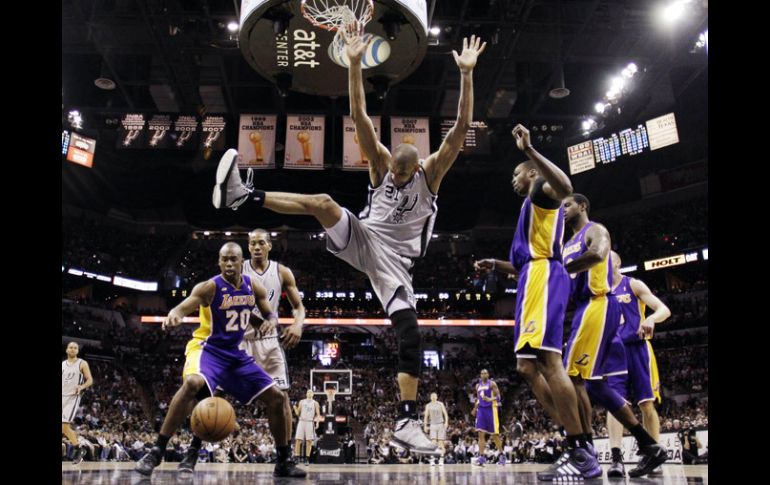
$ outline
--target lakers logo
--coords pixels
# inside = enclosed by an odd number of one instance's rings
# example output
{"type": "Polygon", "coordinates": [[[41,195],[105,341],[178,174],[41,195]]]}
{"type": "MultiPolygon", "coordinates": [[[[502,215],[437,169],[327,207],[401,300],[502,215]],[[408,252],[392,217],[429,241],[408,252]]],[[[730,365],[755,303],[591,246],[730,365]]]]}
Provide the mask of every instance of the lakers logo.
{"type": "Polygon", "coordinates": [[[577,365],[584,366],[588,364],[590,358],[589,354],[585,353],[583,354],[582,354],[580,358],[574,362],[577,365]]]}
{"type": "Polygon", "coordinates": [[[535,320],[528,321],[524,329],[523,333],[534,333],[535,331],[535,320]]]}
{"type": "Polygon", "coordinates": [[[620,295],[616,295],[616,298],[619,303],[627,303],[625,304],[631,303],[631,298],[630,294],[622,294],[620,295]]]}

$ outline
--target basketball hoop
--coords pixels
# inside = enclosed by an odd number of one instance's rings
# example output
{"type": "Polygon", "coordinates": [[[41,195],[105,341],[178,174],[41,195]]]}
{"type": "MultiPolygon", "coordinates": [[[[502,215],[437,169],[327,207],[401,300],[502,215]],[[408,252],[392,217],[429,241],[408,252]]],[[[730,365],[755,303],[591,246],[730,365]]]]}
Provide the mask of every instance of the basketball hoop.
{"type": "Polygon", "coordinates": [[[301,11],[304,17],[315,26],[330,31],[337,31],[341,30],[348,25],[356,21],[360,23],[362,28],[371,20],[373,11],[373,0],[302,0],[301,5],[301,11]]]}
{"type": "Polygon", "coordinates": [[[339,53],[343,52],[345,46],[344,33],[347,27],[357,21],[362,35],[364,27],[371,20],[373,12],[373,0],[301,0],[301,12],[308,21],[315,26],[330,31],[336,31],[332,44],[334,51],[339,53]]]}

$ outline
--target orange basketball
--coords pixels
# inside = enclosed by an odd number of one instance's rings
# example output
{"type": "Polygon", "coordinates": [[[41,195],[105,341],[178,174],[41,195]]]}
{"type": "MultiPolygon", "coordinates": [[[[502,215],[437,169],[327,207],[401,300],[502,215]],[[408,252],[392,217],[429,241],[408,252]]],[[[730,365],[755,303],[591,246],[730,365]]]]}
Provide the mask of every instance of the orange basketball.
{"type": "Polygon", "coordinates": [[[235,427],[236,421],[235,413],[233,407],[225,399],[218,397],[209,397],[198,403],[193,410],[191,417],[191,426],[194,435],[207,442],[218,442],[222,440],[232,433],[235,427]]]}

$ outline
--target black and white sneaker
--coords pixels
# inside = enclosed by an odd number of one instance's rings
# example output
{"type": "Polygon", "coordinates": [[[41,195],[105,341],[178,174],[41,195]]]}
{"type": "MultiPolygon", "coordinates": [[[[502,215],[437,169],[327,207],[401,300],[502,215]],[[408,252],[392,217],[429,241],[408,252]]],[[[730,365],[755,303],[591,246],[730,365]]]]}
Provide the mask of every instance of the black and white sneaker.
{"type": "Polygon", "coordinates": [[[135,464],[134,470],[143,475],[150,476],[155,467],[159,465],[162,459],[162,453],[159,447],[155,446],[135,464]]]}
{"type": "Polygon", "coordinates": [[[287,477],[302,478],[306,476],[306,472],[296,466],[296,463],[290,460],[284,462],[280,462],[276,463],[273,473],[274,477],[287,477]]]}
{"type": "Polygon", "coordinates": [[[625,470],[624,465],[622,461],[613,461],[607,471],[607,478],[625,478],[625,470]]]}
{"type": "Polygon", "coordinates": [[[234,210],[247,201],[252,191],[250,185],[251,180],[253,173],[250,169],[248,173],[247,183],[245,185],[240,176],[237,162],[238,152],[234,149],[229,149],[224,154],[219,163],[216,174],[216,184],[213,191],[212,198],[212,203],[216,209],[229,208],[234,210]]]}
{"type": "Polygon", "coordinates": [[[73,458],[72,465],[76,465],[80,464],[83,460],[87,452],[87,451],[84,445],[80,445],[76,451],[73,458]]]}
{"type": "Polygon", "coordinates": [[[640,449],[637,454],[642,456],[642,458],[636,467],[628,472],[629,477],[640,477],[648,474],[666,461],[667,461],[668,457],[667,449],[663,446],[657,443],[640,449]]]}
{"type": "Polygon", "coordinates": [[[441,456],[441,449],[426,436],[420,423],[416,419],[403,418],[396,423],[396,427],[389,444],[396,447],[405,449],[413,453],[434,456],[441,456]]]}
{"type": "Polygon", "coordinates": [[[179,464],[176,471],[180,474],[192,474],[197,463],[198,458],[199,454],[199,450],[195,448],[188,448],[183,459],[179,464]]]}

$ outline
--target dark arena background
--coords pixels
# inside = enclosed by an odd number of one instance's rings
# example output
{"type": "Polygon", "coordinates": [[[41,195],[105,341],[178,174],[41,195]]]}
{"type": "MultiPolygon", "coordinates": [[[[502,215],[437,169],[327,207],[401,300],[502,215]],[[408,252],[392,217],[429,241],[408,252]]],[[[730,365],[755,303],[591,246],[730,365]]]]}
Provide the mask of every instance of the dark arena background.
{"type": "MultiPolygon", "coordinates": [[[[473,264],[488,257],[506,263],[524,199],[510,185],[514,168],[526,159],[510,132],[519,123],[529,130],[532,146],[567,174],[575,192],[590,198],[590,219],[606,226],[623,275],[643,281],[671,313],[655,327],[651,341],[659,374],[659,441],[669,458],[658,470],[638,479],[627,475],[639,462],[637,440],[625,429],[620,449],[626,477],[614,480],[607,475],[613,461],[605,408],[594,402],[591,423],[593,446],[604,473],[594,483],[708,484],[708,2],[704,0],[377,0],[365,30],[378,38],[363,59],[367,110],[385,147],[414,142],[423,158],[437,150],[457,118],[461,76],[452,53],[474,34],[487,44],[473,71],[473,117],[463,149],[440,185],[435,224],[425,256],[415,260],[412,272],[422,359],[416,403],[421,429],[432,392],[447,410],[442,461],[390,444],[397,427],[399,341],[368,277],[327,250],[327,233],[313,216],[283,215],[249,202],[236,210],[213,208],[212,195],[219,161],[229,147],[238,149],[241,178],[252,168],[254,187],[268,191],[328,195],[356,216],[367,206],[369,176],[350,116],[347,68],[336,54],[331,33],[310,24],[296,0],[62,0],[62,361],[72,341],[94,378],[65,417],[65,366],[63,361],[62,484],[196,483],[201,484],[298,483],[533,484],[569,447],[564,428],[550,418],[517,368],[514,339],[518,284],[513,276],[473,264]],[[202,442],[193,474],[177,472],[193,437],[189,418],[170,438],[162,462],[148,478],[134,471],[135,464],[152,449],[182,378],[186,346],[199,322],[197,309],[179,326],[162,330],[163,319],[201,282],[219,274],[218,255],[225,242],[237,243],[249,261],[249,232],[264,228],[272,245],[268,258],[292,270],[306,315],[298,345],[286,349],[289,404],[294,408],[311,389],[320,408],[309,460],[294,446],[299,413],[292,411],[291,458],[305,478],[274,478],[279,453],[269,428],[267,405],[257,399],[248,405],[225,393],[236,414],[236,429],[220,443],[202,442]],[[496,410],[502,449],[488,437],[481,455],[474,414],[482,368],[499,387],[496,410]],[[77,445],[65,433],[65,418],[77,436],[77,445]]],[[[295,322],[287,293],[278,291],[281,332],[295,322]]],[[[566,344],[577,305],[568,303],[562,340],[566,344]]],[[[329,0],[315,5],[351,5],[364,0],[329,0]]],[[[640,407],[630,407],[642,423],[640,407]]]]}

